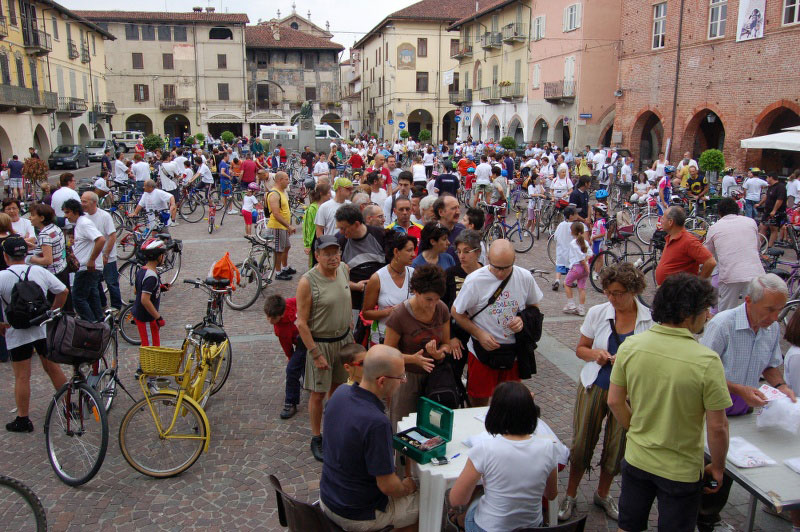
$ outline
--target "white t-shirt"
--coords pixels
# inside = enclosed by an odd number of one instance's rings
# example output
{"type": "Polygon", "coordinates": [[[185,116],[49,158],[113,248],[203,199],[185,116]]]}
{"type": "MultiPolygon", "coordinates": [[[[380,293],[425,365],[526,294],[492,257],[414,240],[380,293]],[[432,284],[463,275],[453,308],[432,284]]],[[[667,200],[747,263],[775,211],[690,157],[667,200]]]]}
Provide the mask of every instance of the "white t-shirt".
{"type": "Polygon", "coordinates": [[[129,180],[127,173],[128,169],[125,163],[121,159],[116,159],[114,165],[114,181],[120,184],[126,184],[129,180]]]}
{"type": "Polygon", "coordinates": [[[335,198],[331,198],[320,206],[315,217],[315,225],[321,226],[325,227],[323,235],[334,235],[337,233],[338,229],[336,225],[335,214],[339,207],[350,202],[351,201],[346,199],[344,203],[339,203],[335,201],[335,198]]]}
{"type": "Polygon", "coordinates": [[[173,179],[178,172],[177,168],[173,162],[163,162],[159,167],[159,176],[161,183],[162,189],[169,192],[177,188],[177,185],[173,179]]]}
{"type": "Polygon", "coordinates": [[[315,163],[314,168],[312,173],[315,180],[318,181],[319,177],[327,177],[330,172],[330,168],[327,162],[323,161],[319,161],[315,163]]]}
{"type": "Polygon", "coordinates": [[[655,184],[657,179],[656,171],[652,169],[647,169],[643,172],[647,175],[647,179],[651,184],[655,184]]]}
{"type": "MultiPolygon", "coordinates": [[[[491,334],[501,344],[515,344],[514,332],[506,326],[525,306],[538,304],[543,299],[543,294],[529,271],[521,267],[515,265],[510,279],[502,293],[493,304],[478,314],[473,320],[477,326],[491,334]]],[[[460,314],[467,313],[471,316],[482,309],[501,282],[489,269],[488,265],[468,274],[454,302],[455,310],[460,314]]],[[[474,353],[471,338],[467,347],[474,353]]]]}
{"type": "Polygon", "coordinates": [[[181,175],[182,183],[185,184],[193,177],[194,173],[191,167],[185,167],[183,170],[181,175]]]}
{"type": "Polygon", "coordinates": [[[800,193],[800,179],[795,179],[792,181],[787,182],[786,187],[787,196],[793,196],[795,199],[795,203],[797,203],[798,197],[800,193]]]}
{"type": "Polygon", "coordinates": [[[556,444],[552,441],[534,436],[526,440],[514,441],[500,435],[479,441],[468,452],[469,457],[476,469],[482,476],[484,494],[479,500],[475,515],[475,523],[486,531],[509,531],[521,528],[537,527],[542,524],[542,501],[548,477],[558,467],[558,453],[556,444]]]}
{"type": "Polygon", "coordinates": [[[787,352],[784,359],[784,380],[791,389],[796,393],[800,388],[800,348],[793,346],[792,345],[787,352]]]}
{"type": "Polygon", "coordinates": [[[570,193],[573,187],[571,180],[566,178],[562,179],[557,177],[552,180],[550,187],[553,195],[556,199],[564,198],[570,193]]]}
{"type": "Polygon", "coordinates": [[[534,195],[541,195],[545,193],[544,187],[540,184],[528,184],[528,194],[530,198],[528,205],[528,209],[535,209],[538,204],[542,201],[542,198],[534,197],[534,195]]]}
{"type": "MultiPolygon", "coordinates": [[[[573,222],[566,221],[562,221],[557,227],[554,234],[554,238],[556,242],[556,266],[569,267],[570,265],[570,253],[571,243],[573,239],[571,232],[571,226],[573,222]]],[[[584,223],[584,232],[588,231],[584,223]]]]}
{"type": "Polygon", "coordinates": [[[212,184],[214,183],[214,179],[212,174],[209,168],[205,162],[197,169],[200,174],[200,178],[203,183],[212,184]]]}
{"type": "MultiPolygon", "coordinates": [[[[106,239],[116,231],[112,217],[108,212],[102,209],[98,208],[94,214],[85,214],[94,224],[100,232],[106,239]]],[[[113,262],[117,260],[117,256],[116,245],[111,248],[108,262],[113,262]]]]}
{"type": "Polygon", "coordinates": [[[665,174],[665,167],[669,164],[667,160],[663,161],[658,160],[656,161],[655,174],[658,179],[659,178],[663,177],[665,174]]]}
{"type": "Polygon", "coordinates": [[[157,188],[150,192],[144,192],[138,203],[146,212],[168,210],[170,207],[170,199],[174,197],[166,191],[157,188]]]}
{"type": "Polygon", "coordinates": [[[628,184],[632,182],[632,171],[630,165],[626,164],[621,167],[621,182],[624,183],[628,183],[628,184]]]}
{"type": "Polygon", "coordinates": [[[385,189],[379,189],[378,192],[371,192],[370,195],[371,201],[382,207],[383,207],[384,203],[388,196],[388,195],[385,189]]]}
{"type": "Polygon", "coordinates": [[[12,222],[12,228],[16,234],[21,236],[24,238],[35,238],[35,231],[33,226],[29,219],[25,218],[21,218],[15,222],[12,222]]]}
{"type": "Polygon", "coordinates": [[[423,165],[426,166],[433,166],[434,162],[434,154],[432,153],[425,153],[423,156],[423,165]]]}
{"type": "MultiPolygon", "coordinates": [[[[733,175],[725,175],[722,180],[722,197],[729,197],[731,194],[731,190],[738,187],[736,179],[733,175]]],[[[795,188],[795,196],[797,199],[797,186],[800,186],[800,182],[796,180],[792,183],[798,183],[798,184],[795,188]]],[[[787,194],[789,194],[789,186],[791,183],[787,183],[787,194]]]]}
{"type": "Polygon", "coordinates": [[[591,246],[587,243],[587,251],[585,252],[581,251],[580,247],[576,239],[573,238],[569,245],[569,256],[568,260],[570,268],[586,259],[590,258],[592,254],[592,250],[591,246]]]}
{"type": "Polygon", "coordinates": [[[80,197],[75,190],[67,186],[63,186],[52,194],[51,205],[57,217],[65,217],[62,208],[64,202],[70,199],[74,199],[80,201],[80,197]]]}
{"type": "Polygon", "coordinates": [[[176,156],[172,161],[178,171],[182,173],[185,167],[184,163],[188,160],[188,158],[181,155],[179,156],[176,156]]]}
{"type": "Polygon", "coordinates": [[[768,183],[764,180],[758,177],[746,178],[742,186],[746,193],[745,198],[746,200],[759,201],[761,197],[761,191],[763,187],[767,187],[768,183]]]}
{"type": "Polygon", "coordinates": [[[109,188],[105,178],[101,177],[98,177],[95,181],[93,186],[97,189],[105,192],[109,192],[109,188]]]}
{"type": "Polygon", "coordinates": [[[258,201],[258,197],[254,195],[245,195],[243,198],[242,210],[245,211],[251,211],[251,212],[256,210],[255,206],[257,205],[258,201]]]}
{"type": "Polygon", "coordinates": [[[489,185],[491,181],[491,173],[492,169],[491,165],[487,162],[482,162],[476,167],[475,174],[475,185],[489,185]]]}
{"type": "MultiPolygon", "coordinates": [[[[38,265],[15,264],[10,266],[7,270],[0,272],[0,296],[4,312],[6,303],[10,303],[13,286],[22,278],[24,280],[29,267],[30,269],[26,279],[36,282],[42,289],[45,295],[51,290],[55,295],[63,292],[67,287],[50,272],[38,265]]],[[[5,336],[6,348],[11,349],[46,338],[46,326],[36,326],[25,329],[18,329],[10,328],[6,330],[5,336]]]]}
{"type": "Polygon", "coordinates": [[[130,167],[134,175],[136,182],[141,182],[145,181],[150,178],[150,165],[146,162],[140,161],[135,163],[130,167]]]}
{"type": "Polygon", "coordinates": [[[425,170],[425,166],[422,164],[413,164],[412,167],[413,182],[418,182],[422,181],[423,182],[427,180],[427,175],[425,170]]]}
{"type": "MultiPolygon", "coordinates": [[[[86,270],[86,265],[91,255],[96,239],[103,236],[87,215],[83,215],[78,218],[74,227],[74,240],[72,248],[75,255],[80,265],[79,271],[86,270]]],[[[101,272],[103,267],[102,258],[102,253],[99,253],[95,261],[95,267],[101,272]]]]}

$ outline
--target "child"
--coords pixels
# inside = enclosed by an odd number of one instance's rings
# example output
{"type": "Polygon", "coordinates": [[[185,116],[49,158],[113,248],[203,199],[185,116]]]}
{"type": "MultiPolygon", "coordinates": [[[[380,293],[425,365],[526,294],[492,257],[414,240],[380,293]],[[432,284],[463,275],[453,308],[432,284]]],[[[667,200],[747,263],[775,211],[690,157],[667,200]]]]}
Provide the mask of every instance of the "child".
{"type": "MultiPolygon", "coordinates": [[[[462,222],[466,229],[471,229],[481,233],[483,229],[485,221],[485,214],[482,209],[469,206],[462,222]]],[[[481,249],[481,253],[478,261],[482,264],[487,264],[486,257],[485,243],[482,239],[480,243],[481,249]]]]}
{"type": "Polygon", "coordinates": [[[350,385],[361,382],[363,371],[363,364],[366,354],[366,350],[363,345],[356,343],[352,343],[342,347],[339,353],[339,358],[343,365],[349,376],[346,384],[350,385]]]}
{"type": "MultiPolygon", "coordinates": [[[[606,219],[607,209],[604,203],[597,203],[593,206],[594,218],[594,222],[591,233],[592,251],[592,255],[597,256],[603,248],[604,241],[607,235],[607,221],[606,219]]],[[[599,272],[603,265],[601,261],[597,261],[595,269],[592,273],[593,279],[598,280],[599,272]]]]}
{"type": "Polygon", "coordinates": [[[248,186],[245,196],[243,197],[242,208],[241,212],[245,223],[245,236],[250,236],[252,233],[252,226],[258,217],[258,210],[263,208],[260,203],[258,198],[255,194],[260,191],[259,185],[252,181],[248,186]]]}
{"type": "MultiPolygon", "coordinates": [[[[569,270],[569,265],[570,243],[572,238],[571,231],[572,222],[577,221],[579,217],[576,209],[572,204],[564,208],[563,213],[565,220],[560,223],[556,229],[553,236],[556,243],[556,278],[552,286],[552,291],[558,291],[561,275],[566,275],[569,270]]],[[[588,232],[588,227],[583,230],[588,232]]]]}
{"type": "Polygon", "coordinates": [[[135,298],[132,313],[140,338],[141,346],[160,346],[160,339],[159,330],[166,324],[159,311],[161,292],[169,290],[169,285],[162,284],[157,268],[163,263],[166,251],[166,245],[161,239],[149,238],[140,245],[139,253],[148,262],[136,273],[135,286],[135,298]],[[148,323],[150,330],[150,339],[147,332],[148,323]]]}
{"type": "MultiPolygon", "coordinates": [[[[231,202],[232,190],[233,187],[232,182],[233,178],[230,173],[230,167],[226,167],[226,171],[219,171],[220,196],[223,202],[222,210],[225,211],[231,202]]],[[[226,214],[235,214],[236,212],[231,203],[231,208],[226,214]]],[[[223,163],[221,161],[220,166],[222,167],[223,163]]]]}
{"type": "Polygon", "coordinates": [[[533,231],[533,224],[537,222],[535,213],[536,209],[540,207],[542,202],[546,196],[546,190],[542,183],[542,179],[534,172],[530,177],[527,189],[529,197],[528,210],[528,217],[526,226],[529,231],[533,231]]]}
{"type": "Polygon", "coordinates": [[[194,174],[191,163],[188,159],[184,161],[184,168],[181,173],[181,179],[184,186],[188,185],[192,178],[194,174]]]}
{"type": "Polygon", "coordinates": [[[570,243],[569,256],[569,271],[565,279],[565,290],[567,298],[567,304],[563,310],[566,313],[576,313],[580,316],[585,316],[586,284],[589,270],[588,263],[588,258],[592,255],[584,236],[585,228],[584,224],[580,221],[576,221],[571,224],[570,228],[573,239],[570,243]],[[576,308],[573,298],[572,287],[577,285],[579,296],[579,304],[576,308]]]}
{"type": "Polygon", "coordinates": [[[281,295],[273,294],[266,299],[263,309],[269,323],[273,325],[275,335],[277,336],[287,358],[285,393],[284,407],[280,414],[281,419],[289,419],[297,413],[297,406],[300,400],[300,392],[305,370],[306,348],[299,336],[298,330],[295,324],[297,308],[296,299],[292,298],[284,299],[281,295]]]}

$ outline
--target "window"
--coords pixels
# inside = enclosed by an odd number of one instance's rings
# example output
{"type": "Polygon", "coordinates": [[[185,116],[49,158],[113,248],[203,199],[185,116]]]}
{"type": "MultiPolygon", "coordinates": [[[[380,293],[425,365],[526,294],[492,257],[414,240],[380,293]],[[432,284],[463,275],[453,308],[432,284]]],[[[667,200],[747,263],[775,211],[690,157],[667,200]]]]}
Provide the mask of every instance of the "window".
{"type": "Polygon", "coordinates": [[[665,47],[665,29],[666,23],[667,3],[665,2],[653,5],[653,34],[652,49],[659,49],[665,47]]]}
{"type": "Polygon", "coordinates": [[[149,101],[149,87],[145,84],[134,84],[134,102],[144,102],[149,101]]]}
{"type": "Polygon", "coordinates": [[[542,15],[535,17],[533,23],[532,40],[537,41],[543,39],[545,36],[545,15],[542,15]]]}
{"type": "Polygon", "coordinates": [[[9,65],[8,56],[4,53],[0,55],[0,81],[5,85],[11,85],[10,69],[9,65]]]}
{"type": "Polygon", "coordinates": [[[317,87],[305,87],[305,99],[310,101],[314,101],[317,99],[316,88],[317,87]]]}
{"type": "Polygon", "coordinates": [[[317,58],[315,53],[311,52],[312,53],[303,53],[302,57],[304,69],[309,70],[315,70],[317,63],[317,58]]]}
{"type": "Polygon", "coordinates": [[[563,31],[567,32],[575,30],[579,28],[581,23],[581,4],[575,3],[564,8],[563,17],[563,31]]]}
{"type": "Polygon", "coordinates": [[[143,41],[155,41],[155,26],[149,25],[143,25],[141,28],[141,37],[143,41]]]}
{"type": "Polygon", "coordinates": [[[225,54],[217,54],[217,68],[220,69],[226,69],[227,67],[227,55],[225,54]]]}
{"type": "Polygon", "coordinates": [[[379,76],[378,83],[378,96],[381,96],[382,94],[382,85],[383,85],[382,81],[382,77],[379,76]]]}
{"type": "MultiPolygon", "coordinates": [[[[54,40],[59,40],[58,26],[58,22],[56,16],[52,16],[52,36],[54,40]]],[[[14,0],[9,0],[12,1],[14,0]]]]}
{"type": "Polygon", "coordinates": [[[162,65],[164,70],[170,70],[174,69],[174,58],[172,53],[162,53],[162,65]]]}
{"type": "Polygon", "coordinates": [[[173,26],[173,40],[177,42],[187,42],[187,30],[185,26],[173,26]]]}
{"type": "Polygon", "coordinates": [[[139,40],[139,26],[135,24],[125,24],[125,32],[126,40],[139,40]]]}
{"type": "Polygon", "coordinates": [[[784,0],[784,9],[783,24],[786,25],[800,23],[800,0],[784,0]]]}
{"type": "Polygon", "coordinates": [[[575,56],[569,56],[565,58],[564,74],[564,78],[565,82],[569,81],[570,82],[574,81],[575,68],[575,64],[576,60],[575,56]]]}
{"type": "Polygon", "coordinates": [[[209,39],[216,40],[233,40],[233,36],[232,32],[229,28],[221,27],[215,27],[210,30],[209,35],[209,39]]]}
{"type": "Polygon", "coordinates": [[[24,65],[23,61],[21,57],[16,57],[15,60],[17,72],[18,82],[19,87],[25,87],[24,65]]]}
{"type": "Polygon", "coordinates": [[[492,86],[496,86],[498,85],[499,77],[498,79],[499,71],[499,66],[497,65],[493,65],[492,72],[492,78],[493,76],[492,82],[492,86]]]}
{"type": "Polygon", "coordinates": [[[460,76],[458,72],[454,72],[453,77],[453,82],[449,87],[449,92],[458,92],[459,90],[459,78],[460,76]]]}
{"type": "Polygon", "coordinates": [[[725,33],[727,13],[727,0],[710,0],[709,27],[708,38],[712,39],[724,37],[725,33]]]}
{"type": "Polygon", "coordinates": [[[465,72],[464,75],[464,82],[463,87],[464,85],[465,89],[469,89],[470,85],[469,84],[469,72],[465,72]]]}
{"type": "Polygon", "coordinates": [[[135,69],[143,69],[143,54],[141,53],[132,53],[132,68],[135,69]]]}
{"type": "Polygon", "coordinates": [[[92,55],[95,56],[96,56],[96,37],[94,33],[91,34],[92,50],[92,55]]]}
{"type": "Polygon", "coordinates": [[[534,64],[532,71],[532,88],[537,89],[540,87],[541,68],[539,64],[534,64]]]}
{"type": "Polygon", "coordinates": [[[521,81],[521,59],[517,59],[515,62],[514,69],[514,83],[518,85],[521,81]]]}
{"type": "Polygon", "coordinates": [[[14,0],[9,0],[8,4],[9,6],[9,20],[10,24],[15,26],[17,25],[17,21],[15,4],[14,0]]]}
{"type": "Polygon", "coordinates": [[[176,96],[175,85],[173,84],[163,84],[164,100],[175,100],[176,96]]]}
{"type": "Polygon", "coordinates": [[[295,30],[299,30],[299,24],[296,22],[292,22],[290,25],[291,28],[295,30]]]}
{"type": "Polygon", "coordinates": [[[416,72],[416,92],[428,92],[428,72],[416,72]]]}
{"type": "Polygon", "coordinates": [[[427,57],[427,38],[417,38],[417,57],[427,57]]]}
{"type": "Polygon", "coordinates": [[[162,25],[158,27],[157,34],[159,41],[171,41],[171,26],[162,25]]]}
{"type": "Polygon", "coordinates": [[[221,101],[229,101],[229,85],[226,83],[218,83],[218,99],[221,101]]]}
{"type": "Polygon", "coordinates": [[[475,80],[475,86],[474,88],[479,90],[484,87],[482,87],[482,69],[478,68],[475,80]]]}
{"type": "Polygon", "coordinates": [[[265,52],[256,52],[256,60],[257,68],[259,69],[268,68],[268,54],[265,52]]]}

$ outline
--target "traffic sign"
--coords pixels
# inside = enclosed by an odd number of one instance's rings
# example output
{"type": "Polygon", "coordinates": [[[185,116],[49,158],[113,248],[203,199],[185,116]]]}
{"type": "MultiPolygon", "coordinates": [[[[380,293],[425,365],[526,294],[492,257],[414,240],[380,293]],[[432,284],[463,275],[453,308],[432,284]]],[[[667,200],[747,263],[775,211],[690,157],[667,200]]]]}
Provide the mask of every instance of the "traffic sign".
{"type": "Polygon", "coordinates": [[[584,119],[591,119],[592,117],[592,113],[580,113],[579,116],[579,118],[584,119]]]}
{"type": "Polygon", "coordinates": [[[404,121],[403,123],[402,121],[398,123],[398,127],[401,129],[405,129],[406,125],[404,121]]]}
{"type": "Polygon", "coordinates": [[[457,116],[461,114],[462,111],[460,109],[456,109],[455,111],[455,115],[457,116]]]}
{"type": "Polygon", "coordinates": [[[468,115],[471,111],[471,107],[469,106],[465,106],[464,112],[465,111],[468,115]]]}
{"type": "Polygon", "coordinates": [[[392,125],[394,124],[394,120],[393,119],[389,119],[388,121],[388,125],[392,125]]]}
{"type": "Polygon", "coordinates": [[[454,119],[456,123],[460,122],[461,121],[461,117],[457,115],[454,119]]]}

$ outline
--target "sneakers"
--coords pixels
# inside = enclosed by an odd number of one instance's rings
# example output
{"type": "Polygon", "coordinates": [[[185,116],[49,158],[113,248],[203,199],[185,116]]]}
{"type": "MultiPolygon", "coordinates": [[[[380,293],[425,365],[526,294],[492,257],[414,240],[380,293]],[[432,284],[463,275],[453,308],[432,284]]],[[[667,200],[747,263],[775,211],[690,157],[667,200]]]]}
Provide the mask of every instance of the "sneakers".
{"type": "Polygon", "coordinates": [[[586,311],[584,306],[583,305],[579,305],[577,308],[577,314],[580,316],[584,316],[586,315],[586,311]]]}
{"type": "Polygon", "coordinates": [[[592,279],[596,282],[598,282],[600,279],[599,274],[596,272],[592,272],[592,279]]]}
{"type": "Polygon", "coordinates": [[[559,287],[559,283],[558,281],[554,281],[552,284],[552,290],[554,291],[558,291],[559,287]]]}
{"type": "Polygon", "coordinates": [[[173,220],[171,220],[168,225],[168,227],[177,227],[179,224],[173,220]]]}
{"type": "Polygon", "coordinates": [[[231,209],[226,213],[229,215],[234,215],[238,213],[239,212],[235,209],[231,209]]]}
{"type": "Polygon", "coordinates": [[[557,517],[558,521],[565,521],[569,520],[572,516],[574,512],[576,505],[576,499],[567,495],[566,494],[559,507],[559,508],[557,517]]]}
{"type": "Polygon", "coordinates": [[[293,275],[297,273],[297,271],[291,267],[287,267],[285,271],[287,273],[291,275],[293,275]]]}
{"type": "Polygon", "coordinates": [[[314,436],[312,437],[310,446],[312,454],[317,461],[323,462],[323,443],[322,436],[320,435],[318,436],[314,436]]]}
{"type": "MultiPolygon", "coordinates": [[[[618,520],[619,514],[618,508],[616,502],[610,494],[603,498],[600,497],[596,491],[593,496],[593,500],[594,504],[602,508],[607,516],[608,517],[614,520],[618,520]]],[[[560,519],[560,513],[559,516],[560,519]]]]}
{"type": "Polygon", "coordinates": [[[285,420],[290,418],[294,416],[297,412],[297,406],[292,404],[286,404],[280,414],[280,418],[285,420]]]}
{"type": "Polygon", "coordinates": [[[292,275],[285,271],[283,271],[275,275],[275,279],[280,280],[288,281],[292,279],[292,275]]]}
{"type": "Polygon", "coordinates": [[[570,301],[564,306],[563,311],[564,313],[571,314],[576,314],[578,309],[576,307],[572,301],[570,301]]]}
{"type": "Polygon", "coordinates": [[[34,428],[32,423],[28,417],[21,417],[17,416],[14,421],[10,422],[6,426],[7,431],[12,432],[22,433],[27,432],[33,432],[34,428]]]}

